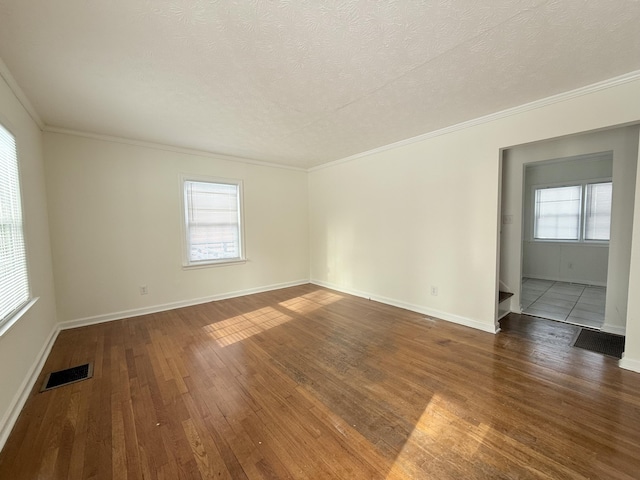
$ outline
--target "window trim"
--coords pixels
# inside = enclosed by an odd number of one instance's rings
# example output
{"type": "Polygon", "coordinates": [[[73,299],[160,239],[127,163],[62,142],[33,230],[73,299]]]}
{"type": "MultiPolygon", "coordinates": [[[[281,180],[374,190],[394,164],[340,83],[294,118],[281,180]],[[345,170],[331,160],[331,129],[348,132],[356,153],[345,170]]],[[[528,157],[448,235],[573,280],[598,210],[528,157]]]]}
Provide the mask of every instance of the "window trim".
{"type": "Polygon", "coordinates": [[[235,179],[188,174],[181,174],[180,179],[181,215],[182,219],[181,225],[182,229],[182,269],[194,269],[243,264],[247,262],[246,255],[244,223],[245,217],[244,212],[243,185],[243,181],[239,179],[235,179]],[[238,187],[238,201],[239,231],[239,257],[226,259],[193,261],[190,260],[189,251],[190,242],[188,220],[188,204],[186,190],[185,186],[187,182],[197,182],[223,184],[234,185],[238,187]]]}
{"type": "MultiPolygon", "coordinates": [[[[611,240],[597,240],[585,239],[585,228],[586,192],[588,184],[612,183],[612,177],[598,177],[600,178],[589,179],[573,182],[566,182],[552,183],[532,185],[530,195],[531,205],[529,242],[544,244],[549,244],[553,243],[562,244],[574,244],[598,246],[608,246],[611,240]],[[535,199],[536,191],[541,189],[550,188],[574,187],[581,186],[581,195],[579,225],[579,237],[577,240],[567,239],[541,239],[535,237],[535,225],[536,219],[535,210],[536,206],[535,199]]],[[[612,205],[611,212],[613,212],[613,193],[612,196],[612,205]]]]}
{"type": "Polygon", "coordinates": [[[17,169],[18,192],[20,205],[20,211],[22,219],[22,230],[25,259],[25,265],[27,284],[27,299],[18,305],[4,318],[0,318],[0,337],[7,333],[18,321],[18,320],[28,312],[40,297],[34,297],[32,288],[30,271],[29,258],[26,229],[26,219],[24,209],[24,204],[23,179],[19,153],[20,149],[18,138],[14,133],[11,124],[4,116],[0,115],[0,127],[6,131],[12,138],[15,146],[15,157],[17,169]]]}

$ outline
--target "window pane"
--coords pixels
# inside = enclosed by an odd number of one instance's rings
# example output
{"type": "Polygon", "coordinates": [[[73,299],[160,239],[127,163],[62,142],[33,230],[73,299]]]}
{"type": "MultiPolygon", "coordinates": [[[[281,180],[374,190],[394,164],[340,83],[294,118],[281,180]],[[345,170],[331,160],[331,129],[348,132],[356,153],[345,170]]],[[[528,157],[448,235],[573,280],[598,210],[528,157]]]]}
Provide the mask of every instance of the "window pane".
{"type": "Polygon", "coordinates": [[[29,290],[23,229],[18,169],[15,140],[9,132],[0,126],[0,323],[7,319],[27,302],[29,298],[29,290]]]}
{"type": "Polygon", "coordinates": [[[580,230],[581,186],[571,186],[553,188],[535,189],[535,209],[534,238],[539,239],[572,240],[578,240],[580,230]]]}
{"type": "Polygon", "coordinates": [[[585,240],[610,240],[610,234],[611,211],[612,197],[612,182],[606,182],[607,183],[588,184],[586,190],[585,225],[585,240]]]}
{"type": "Polygon", "coordinates": [[[241,258],[239,188],[237,184],[185,181],[185,195],[187,206],[188,257],[190,262],[203,262],[215,260],[236,259],[241,258]]]}

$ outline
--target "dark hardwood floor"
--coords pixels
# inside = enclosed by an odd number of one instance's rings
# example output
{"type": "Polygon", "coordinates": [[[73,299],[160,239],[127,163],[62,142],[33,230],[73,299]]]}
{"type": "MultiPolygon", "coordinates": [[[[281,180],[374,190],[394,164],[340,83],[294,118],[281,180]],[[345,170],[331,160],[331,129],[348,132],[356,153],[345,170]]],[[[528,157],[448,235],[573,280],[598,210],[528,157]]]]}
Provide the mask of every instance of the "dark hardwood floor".
{"type": "Polygon", "coordinates": [[[640,477],[640,375],[620,369],[615,359],[569,346],[576,327],[512,314],[501,321],[502,333],[493,335],[314,286],[307,285],[61,332],[39,380],[48,372],[94,361],[94,378],[42,393],[32,393],[0,457],[0,479],[218,478],[237,479],[383,479],[387,478],[442,479],[546,478],[551,479],[636,479],[640,477]]]}

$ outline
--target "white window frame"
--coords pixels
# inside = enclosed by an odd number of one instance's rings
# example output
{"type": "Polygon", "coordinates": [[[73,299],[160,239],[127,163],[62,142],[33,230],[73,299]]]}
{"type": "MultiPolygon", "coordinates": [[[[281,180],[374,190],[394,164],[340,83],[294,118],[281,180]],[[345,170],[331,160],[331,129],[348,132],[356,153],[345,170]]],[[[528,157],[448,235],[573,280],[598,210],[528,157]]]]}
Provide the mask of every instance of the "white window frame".
{"type": "Polygon", "coordinates": [[[199,268],[246,263],[245,250],[244,219],[243,200],[243,180],[193,175],[181,175],[180,184],[180,190],[182,201],[182,230],[183,234],[182,263],[183,268],[199,268]],[[233,185],[237,187],[238,215],[238,232],[239,236],[238,257],[229,258],[196,260],[192,260],[190,252],[191,248],[190,228],[189,219],[189,201],[187,197],[187,182],[209,183],[214,184],[233,185]]]}
{"type": "MultiPolygon", "coordinates": [[[[8,303],[0,309],[5,314],[0,319],[0,336],[4,335],[31,307],[38,299],[32,298],[24,224],[24,217],[20,169],[18,158],[18,150],[16,138],[9,129],[0,123],[0,132],[9,142],[8,160],[16,166],[8,165],[7,169],[1,172],[0,175],[8,175],[7,186],[13,190],[11,197],[17,208],[11,216],[11,221],[19,224],[11,223],[18,227],[22,238],[21,245],[17,248],[21,251],[17,259],[19,263],[17,272],[14,268],[14,274],[19,274],[26,284],[22,286],[15,298],[7,298],[8,303]],[[17,213],[17,217],[13,216],[17,213]]],[[[16,280],[10,276],[8,280],[16,280]]]]}
{"type": "MultiPolygon", "coordinates": [[[[579,182],[533,185],[531,188],[531,208],[530,241],[542,243],[555,243],[586,244],[607,246],[610,240],[594,240],[585,238],[585,220],[587,200],[586,195],[587,189],[587,185],[605,183],[612,183],[612,177],[599,178],[584,180],[579,182]],[[536,191],[548,188],[575,187],[580,186],[581,190],[579,225],[579,234],[578,239],[543,239],[535,237],[536,227],[536,191]]],[[[611,211],[613,212],[613,201],[611,211]]]]}

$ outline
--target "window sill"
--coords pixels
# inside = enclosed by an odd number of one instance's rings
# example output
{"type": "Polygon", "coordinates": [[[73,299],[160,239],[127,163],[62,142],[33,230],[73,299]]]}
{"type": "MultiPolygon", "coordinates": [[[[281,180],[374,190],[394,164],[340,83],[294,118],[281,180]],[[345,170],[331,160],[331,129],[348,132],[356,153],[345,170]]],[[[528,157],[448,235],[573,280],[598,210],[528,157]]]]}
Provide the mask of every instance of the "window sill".
{"type": "Polygon", "coordinates": [[[228,260],[216,261],[198,263],[184,264],[182,266],[183,270],[200,269],[205,268],[216,267],[220,267],[234,265],[244,264],[249,260],[245,259],[232,259],[228,260]]]}
{"type": "Polygon", "coordinates": [[[13,315],[7,319],[4,323],[0,324],[0,337],[7,333],[17,322],[22,316],[26,314],[29,309],[38,301],[39,297],[35,297],[30,300],[19,310],[13,315]]]}
{"type": "Polygon", "coordinates": [[[576,246],[601,247],[609,247],[609,241],[588,241],[558,240],[544,240],[536,239],[534,240],[527,240],[527,243],[531,244],[544,245],[576,246]]]}

